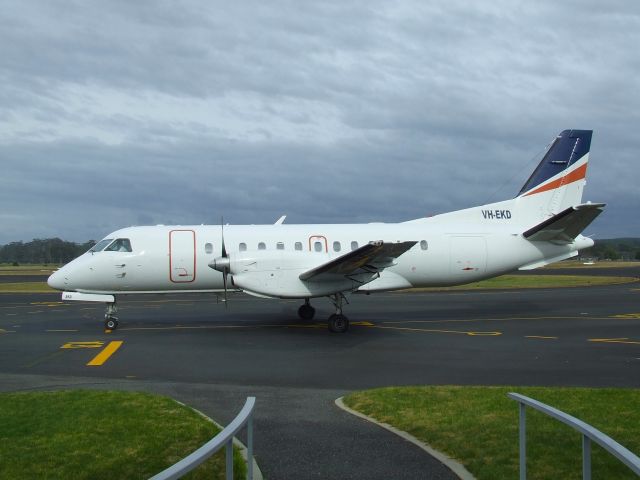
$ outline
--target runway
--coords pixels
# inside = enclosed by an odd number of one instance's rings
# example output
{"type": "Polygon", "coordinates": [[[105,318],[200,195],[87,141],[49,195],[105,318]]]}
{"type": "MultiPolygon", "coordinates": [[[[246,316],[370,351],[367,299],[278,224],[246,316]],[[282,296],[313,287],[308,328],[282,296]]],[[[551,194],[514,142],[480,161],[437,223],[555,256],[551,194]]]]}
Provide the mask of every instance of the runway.
{"type": "Polygon", "coordinates": [[[268,478],[419,478],[419,472],[433,472],[432,478],[453,478],[443,467],[398,439],[336,409],[332,400],[350,391],[381,386],[418,384],[592,386],[640,387],[640,282],[605,287],[459,292],[400,293],[351,296],[345,311],[353,323],[348,334],[330,334],[323,322],[331,312],[329,301],[315,300],[317,311],[315,321],[304,323],[296,317],[298,302],[261,300],[232,294],[227,309],[211,295],[132,296],[119,299],[120,329],[108,334],[102,328],[102,305],[60,303],[58,295],[3,295],[0,299],[0,368],[3,391],[79,384],[93,387],[142,389],[168,394],[208,412],[222,422],[230,420],[248,395],[258,396],[256,429],[258,462],[268,478]],[[103,363],[89,365],[102,353],[103,363]]]}

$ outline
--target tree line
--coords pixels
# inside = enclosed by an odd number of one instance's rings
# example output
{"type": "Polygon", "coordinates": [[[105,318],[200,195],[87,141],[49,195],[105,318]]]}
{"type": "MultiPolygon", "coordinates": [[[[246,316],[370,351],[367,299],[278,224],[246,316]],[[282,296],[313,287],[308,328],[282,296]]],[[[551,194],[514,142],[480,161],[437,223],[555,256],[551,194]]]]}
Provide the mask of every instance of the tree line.
{"type": "MultiPolygon", "coordinates": [[[[13,242],[6,245],[0,246],[0,263],[19,265],[24,264],[65,264],[90,249],[96,242],[92,240],[82,243],[68,242],[55,237],[51,239],[35,239],[29,242],[13,242]]],[[[640,238],[620,238],[616,239],[608,239],[596,240],[594,247],[581,251],[581,257],[586,258],[618,260],[640,260],[640,238]]]]}
{"type": "Polygon", "coordinates": [[[93,240],[83,243],[78,243],[65,241],[58,238],[50,239],[35,239],[29,242],[13,242],[6,245],[0,246],[0,263],[6,263],[14,265],[27,264],[65,264],[90,249],[96,242],[93,240]]]}

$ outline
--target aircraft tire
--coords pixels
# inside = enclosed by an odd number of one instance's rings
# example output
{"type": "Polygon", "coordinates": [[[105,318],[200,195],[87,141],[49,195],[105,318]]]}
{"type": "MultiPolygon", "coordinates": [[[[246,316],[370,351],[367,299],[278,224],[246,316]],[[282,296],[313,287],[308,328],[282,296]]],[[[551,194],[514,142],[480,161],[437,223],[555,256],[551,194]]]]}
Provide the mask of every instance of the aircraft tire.
{"type": "Polygon", "coordinates": [[[304,320],[312,320],[315,314],[315,308],[307,304],[304,304],[299,307],[298,312],[299,317],[304,320]]]}
{"type": "Polygon", "coordinates": [[[341,314],[332,314],[328,320],[328,327],[331,333],[345,333],[349,328],[349,321],[347,317],[341,314]]]}
{"type": "Polygon", "coordinates": [[[106,330],[113,330],[117,329],[118,325],[118,323],[117,319],[113,318],[107,318],[106,320],[105,318],[104,326],[106,330]]]}

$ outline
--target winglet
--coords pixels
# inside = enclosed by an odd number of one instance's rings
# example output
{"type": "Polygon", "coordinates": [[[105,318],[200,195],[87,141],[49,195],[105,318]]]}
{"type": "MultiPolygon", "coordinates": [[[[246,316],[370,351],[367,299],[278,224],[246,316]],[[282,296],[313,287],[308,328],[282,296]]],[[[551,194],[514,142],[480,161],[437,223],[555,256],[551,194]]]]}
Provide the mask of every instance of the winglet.
{"type": "Polygon", "coordinates": [[[284,222],[286,218],[286,215],[282,215],[274,224],[275,225],[282,225],[284,222]]]}

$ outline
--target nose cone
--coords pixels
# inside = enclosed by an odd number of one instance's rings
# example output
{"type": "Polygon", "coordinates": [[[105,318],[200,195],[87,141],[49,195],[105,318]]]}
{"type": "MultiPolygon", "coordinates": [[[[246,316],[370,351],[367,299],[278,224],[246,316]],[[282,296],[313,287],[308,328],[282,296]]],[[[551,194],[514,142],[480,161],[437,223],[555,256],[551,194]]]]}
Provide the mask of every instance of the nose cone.
{"type": "Polygon", "coordinates": [[[60,269],[49,276],[47,282],[50,287],[59,290],[63,291],[67,288],[68,280],[65,276],[64,269],[60,269]]]}

